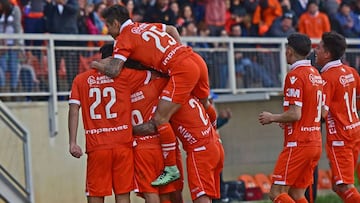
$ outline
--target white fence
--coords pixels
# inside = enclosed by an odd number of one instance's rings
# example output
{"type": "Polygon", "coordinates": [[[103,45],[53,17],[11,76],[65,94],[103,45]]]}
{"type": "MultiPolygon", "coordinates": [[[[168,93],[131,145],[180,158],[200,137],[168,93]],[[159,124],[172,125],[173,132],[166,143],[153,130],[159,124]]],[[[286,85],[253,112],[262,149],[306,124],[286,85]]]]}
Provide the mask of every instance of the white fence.
{"type": "MultiPolygon", "coordinates": [[[[23,41],[25,45],[12,47],[6,46],[0,46],[0,98],[5,101],[42,100],[49,102],[50,126],[53,136],[57,131],[57,101],[66,99],[70,89],[72,80],[77,74],[89,68],[88,64],[93,60],[99,58],[98,52],[100,44],[113,41],[109,36],[93,35],[65,35],[43,34],[30,34],[12,35],[0,34],[0,39],[13,39],[23,41]]],[[[182,42],[194,47],[194,50],[200,53],[207,63],[209,72],[210,84],[213,91],[220,94],[223,102],[239,100],[239,95],[249,99],[265,99],[274,94],[277,95],[282,92],[283,80],[287,71],[287,66],[285,56],[285,38],[251,38],[211,37],[207,38],[199,37],[183,37],[182,42]]],[[[359,67],[360,61],[359,53],[360,39],[348,40],[349,47],[345,58],[352,66],[359,67]]],[[[314,39],[314,43],[319,41],[314,39]]]]}

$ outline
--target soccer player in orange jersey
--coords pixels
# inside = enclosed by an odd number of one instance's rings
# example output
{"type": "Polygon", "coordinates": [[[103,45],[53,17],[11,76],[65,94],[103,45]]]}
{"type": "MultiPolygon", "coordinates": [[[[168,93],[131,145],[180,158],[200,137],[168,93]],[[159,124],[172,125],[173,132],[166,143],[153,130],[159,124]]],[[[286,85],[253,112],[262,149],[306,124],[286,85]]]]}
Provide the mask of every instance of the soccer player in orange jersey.
{"type": "Polygon", "coordinates": [[[320,128],[322,95],[322,80],[320,75],[316,68],[311,65],[310,61],[306,59],[311,49],[311,41],[306,35],[295,33],[288,36],[288,43],[286,47],[286,55],[287,63],[290,64],[290,70],[286,76],[284,88],[284,112],[280,114],[273,114],[269,112],[261,112],[259,116],[259,122],[264,125],[275,122],[280,123],[284,130],[284,147],[275,166],[272,177],[272,184],[269,196],[272,201],[278,203],[306,203],[307,201],[304,195],[306,188],[313,183],[313,171],[319,160],[321,155],[321,133],[320,128]]]}
{"type": "Polygon", "coordinates": [[[68,119],[69,131],[69,151],[73,157],[80,158],[83,153],[81,148],[77,143],[77,134],[79,118],[79,111],[82,107],[82,116],[86,139],[87,166],[86,181],[86,193],[89,203],[103,203],[105,196],[112,195],[112,191],[114,191],[116,203],[130,203],[130,198],[129,193],[133,188],[133,177],[134,173],[133,150],[132,146],[133,142],[131,119],[130,98],[131,91],[141,86],[146,77],[134,70],[124,69],[118,77],[113,79],[101,73],[94,69],[92,69],[80,74],[74,79],[71,91],[69,103],[69,115],[68,119]]]}
{"type": "MultiPolygon", "coordinates": [[[[187,153],[187,164],[188,180],[192,198],[195,203],[210,203],[212,199],[216,199],[220,197],[220,173],[223,167],[224,157],[224,152],[218,135],[212,125],[203,107],[196,97],[190,96],[177,112],[171,117],[171,122],[176,134],[182,142],[183,147],[187,153]]],[[[148,133],[156,133],[145,136],[135,136],[136,143],[135,150],[135,173],[137,184],[137,192],[143,193],[143,195],[151,201],[156,201],[157,195],[157,191],[161,194],[165,194],[174,190],[174,186],[177,191],[182,191],[182,181],[178,180],[162,187],[158,190],[150,185],[149,181],[154,174],[158,173],[159,165],[155,162],[162,162],[159,158],[159,145],[158,134],[154,131],[148,133]]],[[[144,85],[131,94],[132,111],[132,121],[133,125],[140,124],[150,119],[150,117],[154,112],[160,94],[163,87],[167,85],[168,78],[158,77],[155,79],[150,80],[150,74],[144,82],[144,85]]],[[[171,202],[176,203],[182,203],[181,199],[172,199],[171,202]]]]}
{"type": "MultiPolygon", "coordinates": [[[[136,60],[147,66],[170,76],[170,80],[162,91],[161,97],[154,116],[151,122],[147,123],[144,128],[151,126],[156,127],[159,134],[163,152],[167,155],[164,159],[165,161],[165,166],[163,174],[151,184],[155,186],[163,185],[179,178],[179,172],[176,166],[175,151],[176,139],[169,122],[170,117],[183,105],[190,94],[194,95],[199,98],[211,120],[216,127],[216,112],[213,106],[208,102],[209,88],[209,83],[207,67],[203,59],[189,47],[181,44],[179,34],[174,26],[170,26],[158,23],[151,24],[131,22],[129,14],[126,8],[119,5],[114,5],[104,10],[102,14],[108,28],[108,32],[115,40],[113,57],[100,61],[94,61],[91,66],[114,78],[121,70],[125,61],[129,58],[136,60]]],[[[138,133],[145,134],[145,129],[142,133],[140,127],[138,127],[138,133]]]]}
{"type": "Polygon", "coordinates": [[[322,67],[321,71],[321,75],[324,81],[324,97],[323,116],[326,120],[327,137],[326,150],[329,161],[332,174],[333,189],[342,199],[346,203],[356,203],[360,202],[360,197],[359,193],[354,186],[354,170],[358,155],[357,147],[359,144],[360,123],[356,105],[358,95],[360,95],[359,76],[355,69],[346,65],[341,62],[341,58],[344,54],[347,46],[345,38],[341,35],[335,32],[327,32],[322,35],[321,43],[315,48],[316,59],[316,63],[322,67]]]}

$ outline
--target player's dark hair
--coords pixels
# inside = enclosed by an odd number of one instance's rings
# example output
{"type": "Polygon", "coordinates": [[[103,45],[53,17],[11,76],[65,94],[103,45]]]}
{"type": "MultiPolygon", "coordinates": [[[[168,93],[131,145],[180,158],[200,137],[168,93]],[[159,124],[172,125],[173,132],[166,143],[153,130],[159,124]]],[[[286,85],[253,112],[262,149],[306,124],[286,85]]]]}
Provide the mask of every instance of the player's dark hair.
{"type": "Polygon", "coordinates": [[[289,35],[287,39],[288,41],[288,46],[290,46],[295,52],[301,56],[306,56],[310,53],[311,49],[311,42],[310,38],[306,35],[299,33],[294,33],[290,35],[289,35]]]}
{"type": "Polygon", "coordinates": [[[113,52],[113,48],[114,44],[112,43],[108,43],[110,44],[105,44],[101,47],[99,51],[101,54],[101,59],[102,59],[112,56],[113,52]]]}
{"type": "Polygon", "coordinates": [[[323,33],[322,37],[323,45],[324,49],[330,52],[331,56],[331,60],[337,60],[341,58],[344,54],[347,46],[345,38],[340,34],[336,32],[332,31],[331,32],[327,32],[323,33]]]}
{"type": "Polygon", "coordinates": [[[120,24],[123,24],[126,20],[130,19],[129,13],[126,7],[116,4],[107,8],[102,11],[101,15],[107,22],[112,23],[116,20],[119,21],[120,24]]]}
{"type": "MultiPolygon", "coordinates": [[[[152,69],[148,67],[143,65],[139,62],[131,59],[129,58],[124,64],[125,67],[138,70],[152,70],[152,69]]],[[[101,59],[103,59],[112,56],[113,52],[114,43],[107,43],[102,46],[99,51],[101,54],[101,59]]]]}

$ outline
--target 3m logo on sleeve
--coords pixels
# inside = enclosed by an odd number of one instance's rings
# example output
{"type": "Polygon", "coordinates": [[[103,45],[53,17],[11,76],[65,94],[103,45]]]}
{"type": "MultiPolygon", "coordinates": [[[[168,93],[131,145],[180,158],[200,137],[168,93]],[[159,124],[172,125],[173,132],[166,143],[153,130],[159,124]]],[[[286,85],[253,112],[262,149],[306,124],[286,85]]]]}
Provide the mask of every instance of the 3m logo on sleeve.
{"type": "Polygon", "coordinates": [[[287,97],[291,97],[300,98],[300,90],[298,89],[292,88],[288,88],[286,91],[286,95],[287,97]]]}
{"type": "Polygon", "coordinates": [[[297,78],[294,76],[292,76],[288,79],[290,79],[290,83],[293,84],[297,81],[297,78]]]}

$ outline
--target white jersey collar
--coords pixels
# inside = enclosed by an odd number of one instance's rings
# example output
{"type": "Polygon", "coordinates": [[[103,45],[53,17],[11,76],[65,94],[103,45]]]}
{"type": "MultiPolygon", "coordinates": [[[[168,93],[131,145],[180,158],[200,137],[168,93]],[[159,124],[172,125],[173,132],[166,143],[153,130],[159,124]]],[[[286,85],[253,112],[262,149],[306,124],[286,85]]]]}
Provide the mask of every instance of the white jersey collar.
{"type": "Polygon", "coordinates": [[[133,22],[131,19],[126,20],[121,26],[120,29],[120,33],[121,33],[123,29],[127,26],[134,23],[133,22]]]}
{"type": "Polygon", "coordinates": [[[336,61],[331,61],[325,64],[323,68],[322,67],[321,72],[324,72],[333,67],[336,67],[342,65],[342,64],[341,60],[334,60],[336,61]]]}
{"type": "Polygon", "coordinates": [[[294,63],[290,65],[290,70],[293,70],[297,68],[297,67],[304,66],[311,66],[311,61],[309,60],[301,60],[297,61],[294,63]]]}

